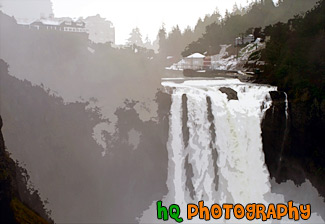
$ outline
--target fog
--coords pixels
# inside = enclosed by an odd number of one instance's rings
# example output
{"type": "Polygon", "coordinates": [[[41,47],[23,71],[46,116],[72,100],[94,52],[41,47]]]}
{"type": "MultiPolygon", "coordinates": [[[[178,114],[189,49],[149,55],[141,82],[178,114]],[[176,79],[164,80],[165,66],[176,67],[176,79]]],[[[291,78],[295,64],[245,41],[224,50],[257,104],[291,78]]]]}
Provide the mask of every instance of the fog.
{"type": "MultiPolygon", "coordinates": [[[[3,132],[7,148],[13,158],[26,169],[30,177],[29,182],[33,189],[38,191],[55,223],[138,223],[143,216],[155,216],[154,203],[170,194],[170,152],[167,145],[172,135],[170,131],[172,96],[169,88],[165,88],[161,83],[162,78],[171,77],[184,79],[182,72],[164,69],[181,60],[184,49],[191,51],[188,46],[199,39],[193,49],[200,44],[216,47],[213,51],[219,52],[219,45],[227,47],[227,51],[217,58],[226,63],[226,55],[233,59],[230,63],[236,63],[233,36],[239,34],[239,28],[231,30],[218,40],[206,41],[205,28],[213,20],[218,25],[222,18],[214,11],[217,6],[223,15],[227,9],[231,10],[235,1],[207,1],[198,7],[198,1],[160,2],[152,8],[145,8],[147,1],[137,2],[126,10],[121,9],[125,2],[112,4],[117,6],[104,10],[109,5],[108,1],[85,2],[68,1],[11,1],[1,0],[0,23],[1,27],[0,38],[0,111],[4,124],[3,132]],[[98,14],[113,22],[116,29],[117,43],[95,43],[89,39],[88,33],[80,29],[78,22],[88,22],[71,18],[85,17],[98,14]],[[161,45],[154,52],[152,43],[147,49],[144,40],[147,33],[152,41],[157,37],[162,22],[166,22],[166,30],[174,30],[166,33],[166,42],[158,41],[161,45]],[[129,37],[129,32],[138,25],[142,33],[143,43],[140,47],[132,42],[122,46],[116,46],[129,37]],[[25,19],[39,19],[43,16],[53,23],[46,26],[19,23],[25,19]],[[64,31],[58,28],[65,22],[57,18],[70,17],[69,22],[76,23],[75,31],[64,31]],[[188,25],[192,28],[188,38],[184,30],[188,25]],[[189,4],[184,12],[177,5],[189,4]],[[201,21],[197,23],[199,17],[205,18],[205,14],[212,14],[201,21]],[[173,3],[176,8],[167,13],[173,3]],[[118,18],[122,13],[125,20],[118,18]],[[172,28],[178,24],[181,28],[172,28]]],[[[271,195],[279,195],[283,201],[293,200],[298,203],[312,203],[314,212],[319,216],[319,220],[325,220],[323,191],[320,184],[313,186],[319,179],[309,180],[305,175],[301,186],[289,179],[282,183],[276,180],[269,168],[261,148],[261,155],[265,173],[270,182],[271,195]]],[[[263,26],[278,19],[284,21],[302,8],[297,7],[292,13],[283,12],[279,9],[275,17],[271,16],[259,24],[257,20],[252,26],[263,26]]],[[[281,116],[277,121],[284,121],[283,100],[276,106],[276,115],[281,116]]],[[[283,126],[279,126],[271,130],[282,136],[283,126]]],[[[243,67],[253,50],[245,54],[245,61],[237,64],[243,67]]],[[[238,5],[247,6],[251,2],[237,1],[238,5]]],[[[178,128],[185,132],[183,120],[178,128]]],[[[242,8],[242,13],[249,12],[249,8],[242,8]]],[[[264,44],[257,43],[255,47],[265,47],[264,44]]],[[[271,105],[266,117],[270,119],[271,105]]],[[[192,126],[199,129],[201,125],[197,125],[192,126]]],[[[223,97],[226,93],[217,93],[223,97]]],[[[244,114],[240,119],[245,120],[244,114]]],[[[226,25],[221,29],[228,29],[226,25]]],[[[226,80],[224,85],[228,87],[226,80]]]]}
{"type": "Polygon", "coordinates": [[[45,0],[2,0],[0,1],[1,9],[2,11],[11,16],[15,16],[16,18],[25,19],[33,19],[35,20],[41,17],[41,16],[46,17],[53,13],[51,1],[45,0]]]}

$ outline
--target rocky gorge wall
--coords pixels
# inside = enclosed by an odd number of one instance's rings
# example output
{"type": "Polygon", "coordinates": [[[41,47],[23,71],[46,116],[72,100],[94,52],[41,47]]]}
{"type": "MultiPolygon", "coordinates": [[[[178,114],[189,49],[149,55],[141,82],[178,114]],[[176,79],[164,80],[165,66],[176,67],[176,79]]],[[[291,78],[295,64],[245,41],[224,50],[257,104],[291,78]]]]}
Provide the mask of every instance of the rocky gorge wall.
{"type": "Polygon", "coordinates": [[[268,110],[262,123],[263,148],[265,155],[265,160],[271,176],[275,178],[278,183],[288,180],[293,180],[295,184],[300,185],[307,179],[316,187],[320,195],[325,197],[324,171],[324,152],[325,144],[322,136],[325,131],[324,119],[319,117],[320,113],[316,114],[317,108],[309,107],[308,103],[298,102],[292,102],[289,98],[288,107],[288,118],[286,118],[285,111],[286,111],[285,92],[271,92],[271,96],[273,101],[273,106],[268,110]]]}

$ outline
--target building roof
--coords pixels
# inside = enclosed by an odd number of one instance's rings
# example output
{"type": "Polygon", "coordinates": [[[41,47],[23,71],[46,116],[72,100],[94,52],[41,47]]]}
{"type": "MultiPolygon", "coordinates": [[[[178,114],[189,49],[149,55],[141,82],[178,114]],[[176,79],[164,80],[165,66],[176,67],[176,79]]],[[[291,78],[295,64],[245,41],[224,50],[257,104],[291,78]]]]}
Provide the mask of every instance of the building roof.
{"type": "Polygon", "coordinates": [[[63,21],[52,20],[48,19],[44,19],[44,21],[42,18],[41,22],[45,25],[51,25],[56,26],[60,25],[63,21]]]}
{"type": "Polygon", "coordinates": [[[29,25],[38,20],[34,19],[16,19],[17,23],[17,24],[22,25],[29,25]]]}
{"type": "Polygon", "coordinates": [[[65,22],[69,22],[80,23],[86,24],[84,23],[86,22],[79,18],[80,19],[73,19],[66,17],[62,17],[64,18],[44,18],[31,21],[32,20],[26,21],[28,20],[21,20],[17,21],[18,24],[23,25],[29,25],[33,23],[42,23],[43,25],[47,25],[58,26],[65,22]]]}
{"type": "Polygon", "coordinates": [[[205,58],[205,56],[199,53],[195,53],[191,55],[186,58],[192,59],[190,58],[197,58],[202,59],[200,58],[205,58]]]}

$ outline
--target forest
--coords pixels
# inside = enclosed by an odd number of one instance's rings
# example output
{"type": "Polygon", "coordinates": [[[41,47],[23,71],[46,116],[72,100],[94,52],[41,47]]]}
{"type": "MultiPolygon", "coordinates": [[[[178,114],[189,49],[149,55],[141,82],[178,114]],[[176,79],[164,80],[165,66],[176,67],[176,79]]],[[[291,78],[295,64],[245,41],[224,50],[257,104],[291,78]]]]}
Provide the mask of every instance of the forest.
{"type": "Polygon", "coordinates": [[[270,41],[266,44],[266,48],[262,52],[262,60],[266,61],[265,72],[257,77],[257,82],[270,84],[278,86],[279,90],[284,91],[288,94],[290,109],[290,138],[286,146],[286,153],[292,159],[298,159],[301,163],[304,169],[316,176],[319,180],[322,187],[322,192],[324,192],[324,181],[321,177],[325,174],[324,164],[325,160],[323,133],[325,133],[325,45],[325,1],[320,1],[315,7],[304,15],[297,15],[286,23],[277,23],[271,26],[266,26],[265,31],[266,35],[270,36],[270,41]]]}
{"type": "Polygon", "coordinates": [[[241,33],[252,32],[252,28],[263,27],[279,22],[286,22],[295,15],[302,15],[316,4],[317,0],[280,0],[276,6],[272,0],[264,0],[260,1],[252,1],[249,5],[245,7],[234,5],[232,11],[226,11],[225,15],[221,15],[217,7],[211,15],[207,14],[204,18],[199,18],[197,23],[194,28],[188,27],[183,31],[176,25],[168,34],[164,26],[161,27],[158,33],[159,49],[159,54],[164,57],[167,56],[173,56],[177,58],[184,57],[196,52],[202,53],[207,52],[211,55],[219,52],[221,44],[233,44],[235,40],[241,33]]]}

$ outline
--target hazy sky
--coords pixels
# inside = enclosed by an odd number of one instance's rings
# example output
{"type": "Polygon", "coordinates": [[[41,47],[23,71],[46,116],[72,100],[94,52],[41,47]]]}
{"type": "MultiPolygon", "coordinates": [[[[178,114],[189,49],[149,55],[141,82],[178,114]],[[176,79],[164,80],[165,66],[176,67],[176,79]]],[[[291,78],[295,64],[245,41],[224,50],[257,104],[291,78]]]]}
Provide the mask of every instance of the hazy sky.
{"type": "Polygon", "coordinates": [[[171,27],[178,24],[182,30],[188,25],[192,27],[195,25],[199,17],[204,17],[205,14],[210,14],[214,12],[217,7],[223,16],[226,9],[231,9],[236,1],[238,5],[247,5],[248,0],[52,0],[54,13],[56,17],[68,16],[73,17],[88,16],[98,14],[112,21],[116,30],[116,43],[119,44],[124,43],[132,29],[138,26],[144,39],[147,34],[152,41],[155,39],[159,28],[162,24],[164,22],[168,31],[172,28],[171,27]]]}

